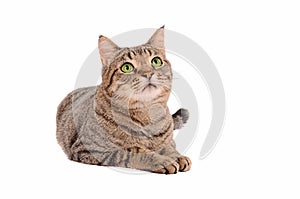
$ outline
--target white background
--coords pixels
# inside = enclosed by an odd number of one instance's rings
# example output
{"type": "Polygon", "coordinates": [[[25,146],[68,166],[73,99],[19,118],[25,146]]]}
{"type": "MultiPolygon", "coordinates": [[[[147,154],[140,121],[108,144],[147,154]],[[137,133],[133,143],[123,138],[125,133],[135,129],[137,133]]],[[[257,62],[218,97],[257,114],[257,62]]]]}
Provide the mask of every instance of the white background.
{"type": "MultiPolygon", "coordinates": [[[[300,15],[298,1],[255,1],[154,1],[101,1],[66,1],[0,1],[0,49],[1,133],[0,146],[1,162],[0,166],[1,198],[170,198],[299,198],[300,170],[300,123],[300,96],[299,92],[300,15]],[[90,52],[96,48],[98,34],[113,36],[129,30],[143,28],[156,28],[163,24],[168,28],[183,34],[195,41],[204,48],[216,65],[224,83],[227,102],[226,121],[222,136],[213,152],[204,160],[198,161],[200,146],[194,145],[187,153],[193,161],[193,167],[190,172],[167,176],[151,174],[143,175],[130,175],[117,172],[108,168],[78,164],[67,160],[55,140],[55,117],[57,105],[66,94],[74,88],[75,80],[82,63],[90,52]]],[[[201,139],[194,142],[201,143],[201,139]]]]}

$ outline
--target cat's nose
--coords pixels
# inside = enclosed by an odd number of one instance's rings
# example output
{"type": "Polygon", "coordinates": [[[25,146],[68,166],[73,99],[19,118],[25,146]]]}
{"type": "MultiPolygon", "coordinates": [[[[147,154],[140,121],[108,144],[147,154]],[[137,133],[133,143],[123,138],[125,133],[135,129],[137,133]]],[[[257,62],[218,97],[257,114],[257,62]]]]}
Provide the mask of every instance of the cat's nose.
{"type": "Polygon", "coordinates": [[[148,71],[143,73],[142,72],[142,76],[147,78],[150,79],[154,73],[152,71],[148,71]]]}

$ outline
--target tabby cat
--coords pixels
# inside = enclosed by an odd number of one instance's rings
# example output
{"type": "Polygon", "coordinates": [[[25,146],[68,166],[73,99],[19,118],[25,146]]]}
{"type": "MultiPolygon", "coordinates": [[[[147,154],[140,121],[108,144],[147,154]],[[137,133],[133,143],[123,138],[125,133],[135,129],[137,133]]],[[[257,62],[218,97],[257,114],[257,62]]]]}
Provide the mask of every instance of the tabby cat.
{"type": "Polygon", "coordinates": [[[164,46],[164,27],[161,27],[154,33],[146,44],[129,48],[120,48],[107,37],[99,36],[98,46],[102,64],[102,83],[98,86],[77,89],[67,95],[58,107],[57,116],[57,140],[70,160],[94,165],[124,167],[164,174],[174,174],[180,171],[188,171],[191,167],[191,160],[177,152],[173,136],[173,130],[180,128],[188,121],[188,111],[180,108],[175,114],[171,115],[167,106],[167,101],[171,91],[172,75],[171,64],[166,58],[164,46]]]}

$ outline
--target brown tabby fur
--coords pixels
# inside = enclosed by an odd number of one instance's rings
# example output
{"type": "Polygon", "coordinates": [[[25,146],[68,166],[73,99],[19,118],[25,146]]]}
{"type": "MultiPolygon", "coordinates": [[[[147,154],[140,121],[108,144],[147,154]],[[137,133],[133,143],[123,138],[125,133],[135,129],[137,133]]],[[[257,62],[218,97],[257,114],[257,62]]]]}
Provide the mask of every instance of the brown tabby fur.
{"type": "Polygon", "coordinates": [[[128,48],[121,48],[105,37],[99,36],[99,51],[103,66],[102,75],[102,82],[99,86],[76,89],[72,92],[60,103],[57,113],[57,140],[69,159],[88,164],[131,168],[158,173],[172,174],[181,171],[188,171],[192,165],[190,159],[178,153],[173,139],[173,129],[181,128],[188,118],[188,111],[180,108],[175,114],[171,115],[167,106],[167,102],[171,91],[172,76],[171,65],[165,56],[164,43],[164,27],[156,31],[147,43],[140,46],[128,48]],[[125,61],[131,63],[135,69],[130,73],[123,73],[120,68],[125,61]],[[163,63],[162,67],[154,68],[151,64],[151,60],[155,57],[159,57],[163,63]]]}

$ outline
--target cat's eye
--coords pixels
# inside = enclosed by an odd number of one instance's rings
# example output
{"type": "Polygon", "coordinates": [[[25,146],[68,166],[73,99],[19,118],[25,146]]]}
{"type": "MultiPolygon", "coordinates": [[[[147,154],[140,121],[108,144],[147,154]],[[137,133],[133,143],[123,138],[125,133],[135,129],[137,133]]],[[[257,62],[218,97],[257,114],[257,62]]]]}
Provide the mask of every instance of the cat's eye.
{"type": "Polygon", "coordinates": [[[154,57],[151,61],[151,65],[154,67],[158,67],[162,66],[162,60],[158,57],[154,57]]]}
{"type": "Polygon", "coordinates": [[[133,71],[134,70],[134,66],[130,63],[127,62],[125,63],[121,66],[121,71],[125,73],[129,73],[133,71]]]}

